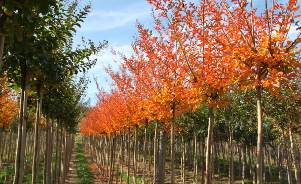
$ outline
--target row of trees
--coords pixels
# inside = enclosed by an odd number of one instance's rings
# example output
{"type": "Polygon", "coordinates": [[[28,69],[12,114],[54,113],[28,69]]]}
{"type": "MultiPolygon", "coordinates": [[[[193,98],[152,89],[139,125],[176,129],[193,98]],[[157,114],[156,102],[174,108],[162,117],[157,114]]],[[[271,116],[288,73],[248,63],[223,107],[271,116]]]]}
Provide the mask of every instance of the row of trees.
{"type": "MultiPolygon", "coordinates": [[[[77,0],[73,1],[50,0],[46,1],[37,1],[27,0],[23,1],[14,0],[1,2],[0,32],[1,76],[8,80],[10,91],[15,90],[17,94],[13,100],[20,100],[20,105],[15,107],[19,109],[18,123],[14,126],[18,136],[16,147],[14,183],[23,183],[26,140],[28,129],[30,113],[35,113],[34,127],[33,128],[35,133],[32,170],[32,183],[38,183],[38,177],[40,157],[41,152],[45,153],[45,183],[52,183],[52,153],[53,147],[52,136],[52,120],[56,120],[57,126],[56,131],[67,136],[64,132],[75,133],[77,129],[77,125],[87,105],[86,102],[81,101],[87,87],[88,80],[84,77],[76,78],[76,74],[80,72],[85,73],[96,64],[96,59],[91,60],[90,55],[99,53],[106,45],[106,42],[95,44],[90,40],[82,40],[82,44],[73,49],[73,36],[87,14],[90,12],[91,4],[80,7],[77,0]],[[41,118],[46,119],[46,151],[40,150],[41,144],[39,140],[41,135],[41,118]]],[[[6,121],[2,121],[0,128],[7,127],[8,117],[6,121]]],[[[8,84],[1,83],[3,88],[8,84]]],[[[68,144],[61,140],[60,144],[68,144]]],[[[59,180],[62,184],[65,181],[59,180]]],[[[0,111],[4,113],[9,111],[0,111]]]]}
{"type": "MultiPolygon", "coordinates": [[[[163,122],[166,129],[170,129],[171,183],[174,183],[174,174],[175,140],[176,130],[180,131],[180,126],[176,124],[177,118],[190,110],[194,111],[204,105],[208,104],[208,125],[206,145],[206,183],[211,183],[212,169],[212,153],[214,113],[216,107],[225,107],[230,104],[230,97],[239,94],[243,91],[247,94],[255,91],[255,95],[251,96],[247,102],[242,97],[235,103],[242,103],[246,106],[252,101],[257,107],[257,134],[257,183],[262,183],[263,127],[263,111],[262,94],[281,102],[289,94],[295,101],[299,102],[299,85],[296,81],[300,72],[300,53],[298,49],[301,39],[299,19],[300,15],[295,15],[299,7],[296,0],[289,0],[286,5],[274,3],[269,7],[266,0],[264,10],[260,12],[253,8],[253,4],[242,0],[234,0],[229,3],[225,1],[205,0],[195,4],[183,1],[165,0],[167,1],[147,0],[154,8],[153,16],[155,25],[152,30],[144,28],[142,24],[137,24],[139,34],[132,45],[133,52],[130,57],[120,54],[121,60],[119,71],[114,71],[111,67],[106,68],[114,82],[109,93],[99,88],[98,102],[96,106],[89,111],[82,123],[81,131],[86,134],[102,134],[111,135],[121,131],[125,128],[144,126],[147,132],[149,120],[163,122]],[[289,34],[296,29],[297,34],[292,36],[289,34]],[[282,88],[286,92],[281,92],[282,88]]],[[[240,119],[244,113],[250,114],[246,108],[244,112],[237,109],[237,105],[232,105],[230,109],[225,108],[225,114],[217,120],[223,120],[233,126],[232,122],[246,122],[245,119],[240,119]]],[[[293,124],[299,121],[291,113],[300,113],[294,108],[283,117],[281,112],[281,121],[288,120],[293,124]]],[[[272,115],[280,106],[275,102],[274,110],[269,111],[269,117],[274,118],[279,115],[272,115]]],[[[191,126],[189,121],[185,126],[191,126]]],[[[300,175],[296,175],[298,181],[300,175]]]]}

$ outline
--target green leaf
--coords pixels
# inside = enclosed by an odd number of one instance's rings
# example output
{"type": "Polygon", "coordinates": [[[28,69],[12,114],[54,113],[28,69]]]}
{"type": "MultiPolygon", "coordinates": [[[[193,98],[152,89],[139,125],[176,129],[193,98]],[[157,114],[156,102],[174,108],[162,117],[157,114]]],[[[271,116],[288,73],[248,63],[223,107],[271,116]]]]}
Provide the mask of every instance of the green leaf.
{"type": "Polygon", "coordinates": [[[41,14],[42,13],[44,15],[48,13],[49,9],[49,3],[44,1],[40,1],[38,8],[41,14]]]}
{"type": "Polygon", "coordinates": [[[15,8],[14,10],[14,6],[13,2],[15,1],[7,1],[7,3],[5,4],[3,9],[5,14],[9,16],[12,16],[14,12],[15,8]]]}

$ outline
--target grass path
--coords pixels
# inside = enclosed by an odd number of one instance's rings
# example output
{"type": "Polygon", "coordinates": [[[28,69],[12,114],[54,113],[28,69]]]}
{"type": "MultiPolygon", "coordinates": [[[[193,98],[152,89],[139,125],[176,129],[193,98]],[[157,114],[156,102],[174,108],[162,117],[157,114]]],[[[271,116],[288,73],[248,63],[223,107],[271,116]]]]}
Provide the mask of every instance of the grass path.
{"type": "Polygon", "coordinates": [[[94,178],[94,174],[91,170],[91,168],[87,159],[87,157],[84,152],[81,142],[81,140],[78,136],[75,142],[75,145],[72,151],[71,158],[70,167],[69,165],[69,170],[65,184],[91,184],[95,183],[94,178]]]}
{"type": "Polygon", "coordinates": [[[79,184],[79,182],[77,180],[77,174],[76,176],[77,169],[76,164],[77,166],[76,155],[76,147],[77,149],[76,143],[74,147],[75,148],[73,148],[71,156],[71,160],[69,168],[69,172],[67,176],[66,184],[79,184]]]}

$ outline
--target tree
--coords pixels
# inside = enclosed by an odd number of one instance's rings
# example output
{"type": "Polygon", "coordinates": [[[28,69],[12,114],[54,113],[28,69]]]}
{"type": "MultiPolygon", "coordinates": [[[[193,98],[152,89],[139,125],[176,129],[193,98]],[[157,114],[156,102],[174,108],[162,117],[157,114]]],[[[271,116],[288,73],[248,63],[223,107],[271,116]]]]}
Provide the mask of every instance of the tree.
{"type": "Polygon", "coordinates": [[[256,89],[257,93],[256,97],[257,101],[258,128],[257,151],[257,183],[262,183],[262,113],[262,88],[264,87],[273,94],[277,94],[280,90],[280,83],[286,84],[286,80],[290,80],[299,73],[300,65],[297,56],[297,46],[301,41],[301,32],[294,38],[290,39],[288,34],[294,24],[299,22],[297,20],[299,16],[294,16],[298,9],[297,0],[289,0],[286,6],[275,3],[272,8],[268,8],[266,3],[266,8],[264,12],[260,14],[255,9],[247,10],[248,2],[237,0],[234,1],[236,7],[231,11],[229,5],[223,4],[222,7],[226,10],[225,15],[227,18],[227,32],[228,41],[223,43],[234,51],[230,56],[236,64],[237,71],[239,71],[236,77],[236,82],[241,88],[252,87],[256,89]]]}
{"type": "MultiPolygon", "coordinates": [[[[58,2],[57,0],[47,0],[42,2],[34,0],[33,1],[29,0],[15,0],[3,1],[0,2],[1,12],[3,12],[0,17],[0,71],[2,71],[2,66],[3,62],[2,60],[4,48],[5,40],[5,36],[16,36],[19,42],[21,41],[25,35],[29,37],[35,34],[35,28],[39,27],[40,15],[41,14],[45,15],[50,9],[55,7],[58,2]]],[[[12,42],[11,38],[6,42],[12,42]]]]}
{"type": "Polygon", "coordinates": [[[2,129],[8,129],[8,127],[12,122],[11,123],[12,118],[16,115],[18,110],[16,98],[18,96],[16,91],[12,91],[14,90],[8,88],[7,77],[5,76],[2,78],[0,78],[0,123],[0,128],[2,132],[2,129]]]}

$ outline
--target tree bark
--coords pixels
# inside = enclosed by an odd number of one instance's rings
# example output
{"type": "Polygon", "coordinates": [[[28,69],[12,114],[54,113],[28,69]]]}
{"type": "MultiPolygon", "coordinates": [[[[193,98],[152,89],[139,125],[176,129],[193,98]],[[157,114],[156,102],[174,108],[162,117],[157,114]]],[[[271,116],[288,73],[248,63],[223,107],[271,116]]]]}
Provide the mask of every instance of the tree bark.
{"type": "Polygon", "coordinates": [[[127,167],[128,165],[127,170],[127,184],[129,184],[130,174],[130,151],[131,153],[130,148],[130,128],[131,130],[130,126],[128,129],[127,142],[127,167]]]}
{"type": "Polygon", "coordinates": [[[209,121],[208,130],[207,139],[206,160],[206,179],[205,183],[207,184],[211,184],[211,179],[212,173],[211,173],[212,155],[211,156],[212,149],[212,145],[213,139],[212,135],[213,131],[213,107],[209,107],[209,121]]]}
{"type": "Polygon", "coordinates": [[[135,135],[134,146],[133,161],[133,166],[134,174],[133,178],[134,184],[136,184],[137,175],[138,167],[138,127],[139,129],[138,124],[136,124],[135,127],[135,135]]]}
{"type": "Polygon", "coordinates": [[[40,142],[39,144],[40,136],[40,126],[42,102],[43,90],[43,86],[41,82],[40,80],[36,86],[37,88],[37,107],[36,118],[35,131],[34,150],[33,162],[32,175],[32,182],[33,184],[37,184],[38,182],[39,166],[40,156],[39,151],[40,153],[40,142]]]}
{"type": "Polygon", "coordinates": [[[174,173],[175,167],[174,168],[175,161],[174,163],[175,155],[175,124],[176,118],[175,120],[176,116],[175,118],[176,109],[174,104],[173,102],[172,109],[172,116],[171,133],[171,183],[173,184],[174,182],[174,173]]]}
{"type": "Polygon", "coordinates": [[[262,133],[263,125],[262,116],[261,93],[261,87],[262,86],[258,85],[256,87],[257,97],[256,95],[257,101],[257,114],[258,122],[257,145],[257,184],[261,184],[262,182],[262,154],[263,156],[262,151],[262,133]]]}
{"type": "Polygon", "coordinates": [[[230,141],[229,147],[230,151],[230,162],[229,177],[230,175],[229,179],[229,183],[234,183],[234,169],[233,154],[233,130],[231,126],[230,128],[230,139],[229,137],[230,141]]]}
{"type": "Polygon", "coordinates": [[[290,141],[291,149],[291,153],[293,161],[294,168],[295,174],[296,184],[300,184],[301,183],[300,178],[300,174],[299,172],[300,170],[296,155],[296,152],[294,143],[294,139],[292,131],[292,123],[290,120],[289,125],[289,133],[290,141]]]}
{"type": "MultiPolygon", "coordinates": [[[[0,70],[2,73],[2,69],[3,61],[2,62],[4,52],[5,36],[6,35],[0,35],[0,70]]],[[[6,23],[7,15],[4,13],[3,13],[0,19],[1,27],[4,29],[6,29],[6,23]]]]}
{"type": "Polygon", "coordinates": [[[157,179],[157,174],[158,164],[157,166],[158,162],[158,143],[157,139],[158,133],[158,121],[156,120],[155,130],[154,141],[154,183],[156,183],[157,179]]]}
{"type": "Polygon", "coordinates": [[[198,183],[198,162],[197,158],[198,154],[198,146],[197,137],[197,133],[198,132],[194,131],[194,175],[193,173],[194,177],[193,177],[194,179],[194,183],[198,183]]]}
{"type": "Polygon", "coordinates": [[[25,154],[26,138],[26,134],[27,114],[28,91],[29,79],[29,73],[27,67],[26,61],[21,62],[21,69],[22,77],[21,88],[20,109],[20,121],[18,127],[18,136],[16,152],[15,165],[15,169],[14,184],[21,184],[23,183],[24,169],[24,158],[25,154]]]}
{"type": "Polygon", "coordinates": [[[163,184],[165,181],[165,170],[166,156],[166,152],[167,136],[167,132],[165,131],[160,131],[160,142],[159,146],[158,161],[158,167],[157,172],[158,170],[157,176],[158,180],[157,181],[158,184],[163,184]]]}
{"type": "Polygon", "coordinates": [[[143,155],[143,172],[142,183],[144,184],[145,182],[146,171],[147,163],[146,164],[147,160],[147,147],[148,141],[147,143],[148,137],[148,119],[146,119],[145,122],[145,129],[144,140],[143,155]]]}

